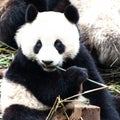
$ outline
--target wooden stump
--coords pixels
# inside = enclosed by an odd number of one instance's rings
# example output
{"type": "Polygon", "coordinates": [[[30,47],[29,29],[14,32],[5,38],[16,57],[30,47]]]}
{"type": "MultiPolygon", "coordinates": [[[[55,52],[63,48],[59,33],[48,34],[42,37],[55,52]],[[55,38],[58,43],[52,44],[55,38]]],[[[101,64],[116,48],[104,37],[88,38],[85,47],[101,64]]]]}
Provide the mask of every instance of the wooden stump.
{"type": "Polygon", "coordinates": [[[69,118],[67,118],[64,112],[62,111],[64,110],[58,110],[55,114],[52,120],[69,120],[67,119],[72,120],[100,120],[100,108],[96,106],[90,105],[86,105],[79,103],[76,104],[76,103],[73,105],[74,104],[67,106],[66,114],[68,110],[69,111],[73,111],[72,112],[70,116],[68,115],[69,118]]]}

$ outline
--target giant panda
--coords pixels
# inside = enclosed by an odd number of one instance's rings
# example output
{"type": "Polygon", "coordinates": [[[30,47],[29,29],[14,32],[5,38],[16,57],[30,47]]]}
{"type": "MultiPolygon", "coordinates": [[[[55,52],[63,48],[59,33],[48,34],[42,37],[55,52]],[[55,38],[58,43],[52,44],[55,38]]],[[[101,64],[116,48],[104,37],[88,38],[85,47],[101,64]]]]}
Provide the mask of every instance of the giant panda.
{"type": "MultiPolygon", "coordinates": [[[[6,72],[2,81],[2,88],[1,102],[2,106],[3,120],[43,120],[45,119],[57,96],[59,96],[63,99],[79,93],[80,86],[84,81],[83,87],[83,91],[89,90],[100,87],[100,86],[87,81],[88,77],[96,81],[104,84],[104,82],[96,68],[96,67],[92,58],[88,51],[85,47],[80,41],[80,34],[77,25],[79,19],[79,15],[77,9],[71,5],[66,8],[64,13],[56,12],[48,11],[50,12],[38,12],[36,8],[32,5],[29,5],[26,11],[25,15],[25,19],[26,23],[18,29],[14,39],[17,41],[18,47],[18,51],[13,61],[10,66],[6,72]],[[57,67],[61,67],[66,70],[65,72],[58,70],[57,67]]],[[[101,120],[120,120],[119,116],[114,106],[111,95],[107,89],[84,95],[90,100],[91,104],[99,106],[101,109],[101,120]]]]}

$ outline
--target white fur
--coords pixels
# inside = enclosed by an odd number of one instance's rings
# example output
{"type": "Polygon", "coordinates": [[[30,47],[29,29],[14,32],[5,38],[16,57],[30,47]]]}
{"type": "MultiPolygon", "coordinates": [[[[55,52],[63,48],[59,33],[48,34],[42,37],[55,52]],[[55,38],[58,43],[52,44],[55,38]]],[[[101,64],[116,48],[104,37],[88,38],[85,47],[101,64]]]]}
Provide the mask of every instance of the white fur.
{"type": "Polygon", "coordinates": [[[19,29],[15,37],[18,45],[21,46],[23,52],[25,56],[29,57],[28,58],[37,60],[40,65],[41,63],[41,61],[44,60],[50,61],[54,61],[53,66],[62,65],[63,62],[66,57],[73,58],[76,56],[79,51],[80,46],[79,43],[79,33],[75,25],[75,24],[70,23],[65,17],[63,13],[53,12],[41,12],[43,13],[38,13],[36,20],[31,23],[28,23],[21,27],[21,29],[19,29]],[[55,47],[54,46],[54,42],[58,39],[62,41],[62,42],[65,46],[65,51],[63,54],[59,54],[55,47]],[[42,44],[42,48],[40,50],[38,54],[36,54],[33,52],[33,48],[38,40],[41,40],[42,44]]]}
{"type": "Polygon", "coordinates": [[[70,0],[70,2],[76,6],[79,10],[80,14],[80,19],[79,23],[82,35],[80,36],[83,36],[85,44],[86,44],[90,45],[91,49],[94,47],[97,49],[99,59],[101,62],[102,63],[110,64],[114,62],[117,58],[117,62],[115,63],[120,63],[120,0],[70,0]]]}
{"type": "Polygon", "coordinates": [[[5,77],[2,81],[2,85],[1,90],[2,91],[1,96],[2,111],[3,113],[5,109],[11,105],[17,104],[26,106],[30,108],[41,110],[45,110],[49,109],[49,107],[45,105],[36,99],[34,95],[33,97],[33,94],[23,86],[21,85],[8,80],[5,77]]]}

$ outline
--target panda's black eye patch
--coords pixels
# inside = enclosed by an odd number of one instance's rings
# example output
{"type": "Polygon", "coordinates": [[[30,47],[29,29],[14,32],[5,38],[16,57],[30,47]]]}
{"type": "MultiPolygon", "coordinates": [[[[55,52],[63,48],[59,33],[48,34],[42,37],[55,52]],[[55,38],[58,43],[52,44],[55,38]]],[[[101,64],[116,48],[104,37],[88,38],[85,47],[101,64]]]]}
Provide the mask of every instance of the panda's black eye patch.
{"type": "Polygon", "coordinates": [[[42,46],[42,44],[40,40],[39,39],[34,47],[34,53],[37,54],[42,46]]]}
{"type": "Polygon", "coordinates": [[[65,51],[65,47],[62,42],[58,39],[57,39],[54,44],[55,48],[57,49],[60,54],[61,54],[65,51]]]}

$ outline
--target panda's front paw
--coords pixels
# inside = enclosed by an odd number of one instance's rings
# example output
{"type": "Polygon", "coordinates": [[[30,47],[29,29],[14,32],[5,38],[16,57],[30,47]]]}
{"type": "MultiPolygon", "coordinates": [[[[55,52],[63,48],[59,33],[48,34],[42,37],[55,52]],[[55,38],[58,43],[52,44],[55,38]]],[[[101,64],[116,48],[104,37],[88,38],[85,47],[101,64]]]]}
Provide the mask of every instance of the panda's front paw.
{"type": "Polygon", "coordinates": [[[67,81],[72,83],[75,84],[75,83],[79,85],[85,81],[88,77],[87,69],[85,68],[78,67],[74,66],[71,67],[70,67],[66,70],[65,74],[65,78],[67,81]]]}

